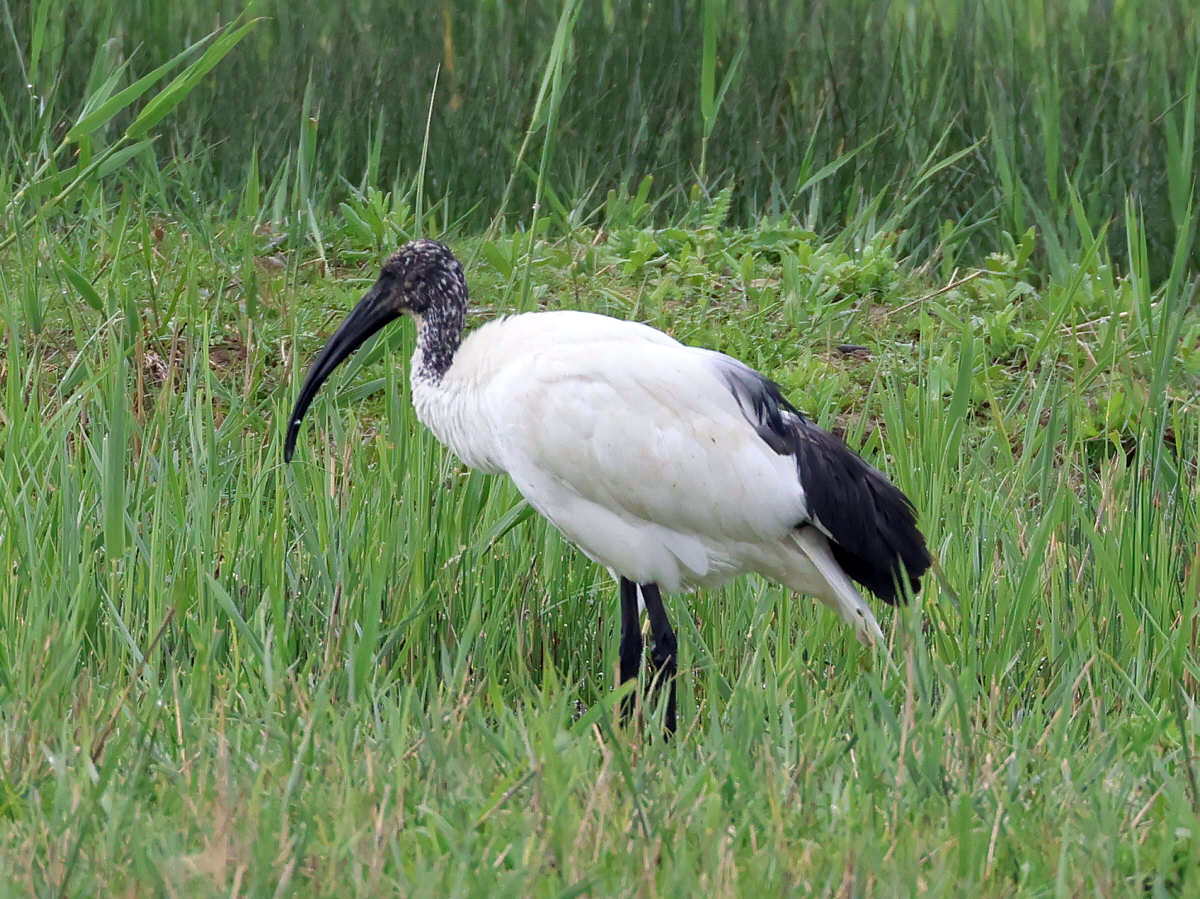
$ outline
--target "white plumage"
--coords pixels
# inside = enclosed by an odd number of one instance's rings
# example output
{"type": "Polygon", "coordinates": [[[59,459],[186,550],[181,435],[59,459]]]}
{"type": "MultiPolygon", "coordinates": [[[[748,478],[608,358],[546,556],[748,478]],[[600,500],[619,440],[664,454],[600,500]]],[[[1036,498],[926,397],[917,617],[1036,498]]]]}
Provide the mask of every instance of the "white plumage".
{"type": "Polygon", "coordinates": [[[508,474],[531,505],[594,561],[637,583],[655,583],[668,592],[715,586],[750,570],[828,602],[865,641],[881,634],[873,614],[857,594],[840,594],[825,583],[808,554],[828,552],[820,538],[805,546],[796,539],[795,524],[810,517],[793,458],[776,453],[758,436],[720,376],[721,369],[742,365],[721,353],[687,346],[648,326],[581,312],[567,311],[527,314],[488,323],[466,337],[441,381],[420,377],[421,357],[413,358],[412,400],[419,419],[466,464],[485,471],[508,474]]]}
{"type": "MultiPolygon", "coordinates": [[[[532,313],[493,321],[461,339],[467,296],[461,268],[447,247],[428,240],[406,245],[386,264],[379,280],[326,346],[306,380],[290,423],[286,453],[290,460],[301,418],[325,377],[369,335],[403,312],[418,322],[418,348],[411,364],[412,399],[419,419],[469,467],[508,475],[533,507],[590,557],[622,579],[622,616],[629,618],[628,588],[638,584],[655,628],[656,643],[666,642],[670,657],[657,660],[674,673],[674,636],[656,593],[717,585],[750,570],[825,602],[868,644],[884,635],[846,573],[894,602],[896,581],[907,574],[915,588],[929,561],[908,500],[876,471],[786,403],[773,384],[731,356],[687,346],[648,326],[581,312],[532,313]]],[[[622,677],[627,676],[642,646],[626,619],[622,647],[622,677]]],[[[672,698],[667,727],[675,723],[672,698]]]]}

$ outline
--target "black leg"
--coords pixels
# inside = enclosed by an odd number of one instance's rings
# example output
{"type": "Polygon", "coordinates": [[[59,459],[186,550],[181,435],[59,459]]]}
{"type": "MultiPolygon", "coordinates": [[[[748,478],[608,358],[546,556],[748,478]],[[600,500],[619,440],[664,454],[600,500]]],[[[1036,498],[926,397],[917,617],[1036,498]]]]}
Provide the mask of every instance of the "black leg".
{"type": "Polygon", "coordinates": [[[664,607],[659,589],[655,583],[640,585],[642,596],[649,618],[654,645],[651,654],[651,663],[660,688],[665,683],[668,689],[668,697],[665,724],[667,735],[674,734],[676,727],[676,690],[675,677],[677,670],[677,640],[664,607]]]}
{"type": "MultiPolygon", "coordinates": [[[[628,680],[637,678],[640,670],[643,652],[643,642],[640,625],[637,595],[638,586],[628,579],[620,578],[620,596],[622,621],[621,626],[620,653],[620,681],[623,685],[628,680]]],[[[627,723],[631,720],[635,704],[635,696],[632,692],[622,702],[622,719],[627,723]]]]}

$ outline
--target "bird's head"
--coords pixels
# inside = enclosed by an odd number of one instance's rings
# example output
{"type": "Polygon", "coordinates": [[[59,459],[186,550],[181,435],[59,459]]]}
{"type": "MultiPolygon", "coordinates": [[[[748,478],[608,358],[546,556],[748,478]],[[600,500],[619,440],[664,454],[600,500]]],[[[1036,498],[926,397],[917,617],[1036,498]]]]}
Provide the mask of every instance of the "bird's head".
{"type": "Polygon", "coordinates": [[[449,248],[438,241],[423,239],[412,241],[404,245],[385,262],[379,278],[371,292],[380,291],[384,296],[384,302],[392,304],[397,311],[421,319],[430,315],[438,315],[466,308],[465,281],[462,267],[449,248]]]}
{"type": "Polygon", "coordinates": [[[426,352],[443,353],[447,364],[458,344],[465,318],[467,292],[462,267],[449,248],[438,241],[422,239],[408,242],[384,263],[379,277],[331,337],[308,373],[289,419],[284,453],[286,462],[291,460],[302,419],[318,390],[334,369],[375,333],[402,314],[408,314],[420,323],[428,323],[439,336],[439,345],[428,348],[426,352]]]}

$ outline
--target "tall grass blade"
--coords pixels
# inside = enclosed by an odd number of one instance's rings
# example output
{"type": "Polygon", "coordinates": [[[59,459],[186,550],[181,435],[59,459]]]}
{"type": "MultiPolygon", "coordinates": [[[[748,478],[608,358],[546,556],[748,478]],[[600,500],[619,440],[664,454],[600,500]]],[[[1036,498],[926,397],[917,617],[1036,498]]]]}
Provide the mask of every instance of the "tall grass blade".
{"type": "Polygon", "coordinates": [[[136,141],[143,137],[184,100],[209,72],[226,57],[261,19],[251,19],[239,25],[237,20],[220,30],[219,34],[198,60],[188,66],[146,104],[126,131],[127,138],[136,141]]]}

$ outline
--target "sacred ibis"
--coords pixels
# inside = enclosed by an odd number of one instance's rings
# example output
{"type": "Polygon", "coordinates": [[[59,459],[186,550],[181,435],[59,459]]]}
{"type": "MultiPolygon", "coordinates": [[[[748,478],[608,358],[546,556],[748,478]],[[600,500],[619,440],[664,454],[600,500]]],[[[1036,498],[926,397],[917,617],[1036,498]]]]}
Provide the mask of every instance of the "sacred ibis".
{"type": "Polygon", "coordinates": [[[650,662],[669,687],[665,724],[674,731],[677,643],[659,592],[717,585],[750,570],[827,604],[868,645],[884,636],[852,580],[890,604],[904,597],[904,578],[915,592],[931,561],[910,500],[882,474],[788,403],[775,383],[741,362],[719,352],[688,346],[647,325],[576,311],[533,312],[495,320],[463,336],[468,293],[462,266],[445,245],[428,239],[408,243],[387,260],[378,279],[332,336],[305,378],[288,425],[284,458],[290,462],[303,416],[328,375],[374,333],[404,313],[415,321],[418,341],[411,363],[411,393],[417,416],[466,466],[509,476],[529,503],[587,555],[619,578],[621,611],[620,672],[621,682],[638,676],[643,654],[639,606],[647,611],[654,643],[650,662]]]}

